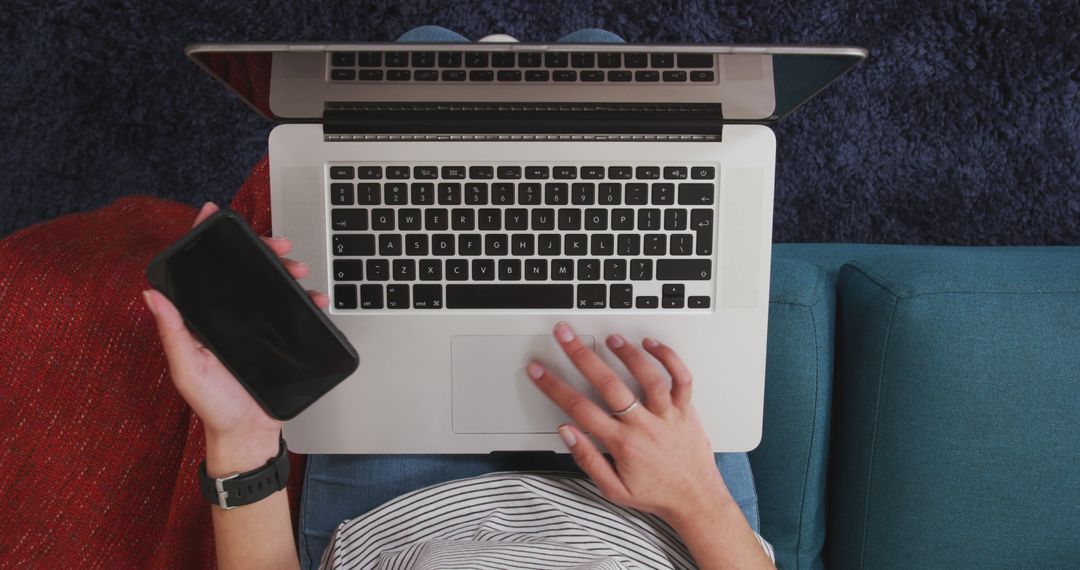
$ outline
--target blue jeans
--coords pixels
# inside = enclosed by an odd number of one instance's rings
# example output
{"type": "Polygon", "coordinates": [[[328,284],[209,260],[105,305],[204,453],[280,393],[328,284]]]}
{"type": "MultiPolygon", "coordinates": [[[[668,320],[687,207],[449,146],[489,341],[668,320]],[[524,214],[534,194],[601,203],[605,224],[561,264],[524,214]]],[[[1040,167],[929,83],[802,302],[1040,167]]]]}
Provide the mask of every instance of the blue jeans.
{"type": "MultiPolygon", "coordinates": [[[[299,548],[302,568],[316,568],[336,526],[345,519],[356,517],[402,494],[442,482],[502,471],[546,471],[581,472],[568,454],[520,452],[516,453],[475,455],[308,455],[299,520],[299,548]]],[[[716,454],[716,463],[728,488],[755,532],[759,530],[758,503],[749,461],[745,453],[716,454]]],[[[469,42],[467,38],[450,30],[436,26],[421,26],[404,33],[397,41],[414,43],[469,42]]],[[[600,29],[585,29],[568,34],[558,41],[566,43],[624,43],[618,35],[600,29]]]]}

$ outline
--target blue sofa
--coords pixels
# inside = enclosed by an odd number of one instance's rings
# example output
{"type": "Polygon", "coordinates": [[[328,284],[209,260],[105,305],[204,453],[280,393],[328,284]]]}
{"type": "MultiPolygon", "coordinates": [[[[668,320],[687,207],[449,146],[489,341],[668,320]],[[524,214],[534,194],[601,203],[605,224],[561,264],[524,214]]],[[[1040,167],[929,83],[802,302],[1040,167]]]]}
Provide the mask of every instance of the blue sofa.
{"type": "Polygon", "coordinates": [[[775,547],[780,568],[1080,568],[1080,247],[964,247],[789,244],[773,246],[763,440],[751,456],[760,502],[762,533],[775,547]]]}

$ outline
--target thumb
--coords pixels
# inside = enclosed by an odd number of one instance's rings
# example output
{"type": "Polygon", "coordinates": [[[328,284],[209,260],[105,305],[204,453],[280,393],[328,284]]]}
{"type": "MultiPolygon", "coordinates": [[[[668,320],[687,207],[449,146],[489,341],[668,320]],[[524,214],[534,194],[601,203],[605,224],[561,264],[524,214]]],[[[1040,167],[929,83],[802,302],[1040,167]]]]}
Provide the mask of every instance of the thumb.
{"type": "Polygon", "coordinates": [[[199,346],[186,327],[180,314],[170,300],[156,290],[151,289],[143,292],[144,299],[154,317],[173,375],[174,380],[189,377],[199,356],[198,350],[199,346]]]}

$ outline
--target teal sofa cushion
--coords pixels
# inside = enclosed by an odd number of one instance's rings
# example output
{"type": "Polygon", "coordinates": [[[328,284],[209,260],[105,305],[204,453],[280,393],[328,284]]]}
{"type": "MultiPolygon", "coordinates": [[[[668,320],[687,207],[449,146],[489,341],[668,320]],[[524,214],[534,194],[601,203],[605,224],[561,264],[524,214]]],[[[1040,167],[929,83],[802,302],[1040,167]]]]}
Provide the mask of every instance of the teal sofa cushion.
{"type": "MultiPolygon", "coordinates": [[[[845,252],[853,261],[838,272],[837,363],[830,448],[827,559],[830,568],[1080,567],[1080,372],[1080,248],[863,247],[845,252]]],[[[820,245],[804,249],[808,258],[829,254],[820,245]]]]}
{"type": "Polygon", "coordinates": [[[784,255],[784,245],[774,248],[770,297],[763,436],[759,447],[749,454],[757,487],[762,535],[774,546],[780,568],[820,568],[825,534],[825,475],[832,374],[833,332],[835,294],[824,271],[817,265],[784,255]]]}

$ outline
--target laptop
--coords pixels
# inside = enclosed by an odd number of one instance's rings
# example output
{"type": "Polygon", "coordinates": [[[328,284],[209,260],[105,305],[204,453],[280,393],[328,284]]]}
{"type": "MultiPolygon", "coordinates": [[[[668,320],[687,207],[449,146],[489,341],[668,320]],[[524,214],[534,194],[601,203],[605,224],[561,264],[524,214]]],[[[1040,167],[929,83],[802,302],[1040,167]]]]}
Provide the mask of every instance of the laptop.
{"type": "Polygon", "coordinates": [[[356,373],[286,425],[283,434],[298,453],[478,453],[531,450],[565,451],[555,429],[569,419],[534,387],[524,370],[536,358],[601,404],[590,385],[569,363],[550,334],[554,324],[563,319],[636,390],[641,391],[602,340],[616,331],[635,344],[648,335],[674,347],[694,374],[694,401],[715,452],[752,450],[761,438],[770,273],[775,139],[769,124],[793,110],[867,56],[862,48],[755,46],[597,44],[347,44],[191,45],[186,54],[276,125],[269,137],[272,232],[293,240],[292,257],[311,266],[304,287],[330,293],[329,316],[358,350],[362,361],[356,373]]]}

